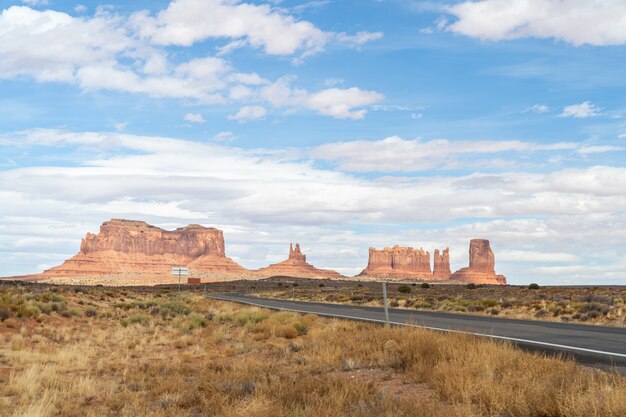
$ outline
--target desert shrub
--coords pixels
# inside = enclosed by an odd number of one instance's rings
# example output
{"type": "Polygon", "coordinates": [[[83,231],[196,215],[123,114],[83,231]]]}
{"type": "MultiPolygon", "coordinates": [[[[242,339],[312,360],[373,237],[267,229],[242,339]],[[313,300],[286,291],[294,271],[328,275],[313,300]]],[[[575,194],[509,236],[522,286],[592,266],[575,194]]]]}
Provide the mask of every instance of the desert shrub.
{"type": "Polygon", "coordinates": [[[539,318],[543,318],[547,316],[548,316],[549,312],[547,310],[543,309],[540,309],[535,312],[535,317],[539,318]]]}
{"type": "Polygon", "coordinates": [[[468,283],[465,287],[466,289],[470,289],[470,290],[478,288],[477,287],[477,285],[473,283],[468,283]]]}
{"type": "Polygon", "coordinates": [[[87,307],[85,310],[85,316],[88,317],[95,317],[97,316],[97,312],[96,308],[92,307],[87,307]]]}
{"type": "Polygon", "coordinates": [[[293,324],[294,329],[295,328],[299,335],[303,335],[307,334],[308,330],[307,326],[304,324],[300,322],[296,322],[294,323],[293,324]]]}
{"type": "Polygon", "coordinates": [[[128,321],[130,324],[134,324],[147,325],[150,321],[150,316],[147,315],[142,313],[136,313],[129,316],[128,321]]]}
{"type": "Polygon", "coordinates": [[[56,293],[51,292],[47,292],[42,295],[42,299],[49,302],[62,302],[66,300],[63,296],[56,293]]]}
{"type": "Polygon", "coordinates": [[[35,301],[32,305],[33,305],[39,309],[42,314],[50,314],[52,311],[52,305],[48,303],[35,301]]]}
{"type": "Polygon", "coordinates": [[[276,329],[276,336],[281,337],[288,339],[292,339],[296,338],[299,334],[298,330],[293,326],[291,325],[281,325],[283,326],[278,326],[276,329]]]}
{"type": "Polygon", "coordinates": [[[421,288],[423,289],[427,289],[431,287],[431,285],[429,283],[425,282],[421,284],[421,288]]]}
{"type": "Polygon", "coordinates": [[[538,284],[536,283],[531,283],[528,287],[528,289],[533,290],[539,289],[540,288],[538,284]]]}
{"type": "Polygon", "coordinates": [[[60,312],[61,315],[67,318],[75,317],[79,317],[83,314],[77,309],[68,309],[60,312]]]}
{"type": "Polygon", "coordinates": [[[411,293],[411,287],[406,285],[400,285],[397,290],[398,292],[406,294],[411,293]]]}
{"type": "Polygon", "coordinates": [[[186,319],[179,317],[178,319],[179,321],[175,323],[176,327],[184,331],[191,331],[197,328],[204,327],[208,326],[208,322],[205,317],[196,313],[194,313],[189,315],[186,319]]]}
{"type": "Polygon", "coordinates": [[[4,321],[10,317],[11,315],[11,311],[7,308],[4,307],[0,308],[0,321],[4,321]]]}
{"type": "Polygon", "coordinates": [[[319,286],[319,288],[324,288],[325,285],[322,283],[320,283],[319,286]]]}
{"type": "Polygon", "coordinates": [[[481,299],[480,302],[484,307],[494,307],[498,305],[498,300],[492,299],[481,299]]]}
{"type": "Polygon", "coordinates": [[[32,304],[28,304],[18,310],[17,316],[21,318],[37,318],[41,312],[41,311],[36,305],[32,304]]]}
{"type": "Polygon", "coordinates": [[[482,305],[477,304],[474,304],[467,306],[467,311],[471,312],[475,312],[484,311],[485,309],[486,308],[482,305]]]}
{"type": "Polygon", "coordinates": [[[487,312],[492,315],[497,315],[499,314],[499,310],[494,308],[491,309],[487,312]]]}
{"type": "Polygon", "coordinates": [[[245,310],[240,312],[235,315],[234,320],[239,326],[244,326],[248,324],[252,324],[253,325],[260,322],[264,321],[268,318],[268,314],[260,311],[252,310],[245,310]]]}
{"type": "Polygon", "coordinates": [[[514,304],[511,302],[509,301],[505,301],[501,303],[501,307],[507,309],[505,308],[509,308],[513,307],[514,304]]]}
{"type": "Polygon", "coordinates": [[[410,307],[414,305],[414,300],[412,299],[406,299],[404,303],[404,307],[410,307]]]}
{"type": "Polygon", "coordinates": [[[191,313],[192,309],[184,303],[177,301],[169,301],[163,302],[160,306],[160,312],[161,316],[165,319],[171,317],[175,317],[179,315],[187,315],[191,313]]]}
{"type": "Polygon", "coordinates": [[[595,316],[596,315],[598,316],[602,315],[606,315],[610,310],[610,307],[597,302],[593,302],[591,303],[586,303],[582,305],[579,309],[579,313],[589,313],[593,312],[595,316]]]}
{"type": "Polygon", "coordinates": [[[396,301],[395,299],[391,301],[390,304],[391,307],[399,307],[399,303],[397,299],[396,301]]]}

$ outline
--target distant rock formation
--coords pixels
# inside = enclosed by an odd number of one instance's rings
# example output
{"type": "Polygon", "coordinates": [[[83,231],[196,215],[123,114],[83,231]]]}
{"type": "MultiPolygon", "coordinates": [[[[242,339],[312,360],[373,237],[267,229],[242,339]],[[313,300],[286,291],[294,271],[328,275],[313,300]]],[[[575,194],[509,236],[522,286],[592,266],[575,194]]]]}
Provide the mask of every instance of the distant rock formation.
{"type": "Polygon", "coordinates": [[[250,275],[250,272],[225,256],[223,231],[213,228],[209,228],[198,225],[191,225],[171,231],[167,231],[140,221],[113,219],[103,223],[98,234],[87,233],[81,244],[80,252],[60,265],[45,271],[39,275],[43,278],[73,278],[73,280],[96,278],[109,280],[113,283],[168,282],[174,279],[171,275],[171,266],[187,266],[201,274],[211,274],[218,278],[232,278],[250,275]]]}
{"type": "Polygon", "coordinates": [[[478,284],[506,284],[506,278],[502,275],[496,275],[495,270],[495,257],[493,252],[490,247],[490,242],[485,239],[473,239],[470,241],[469,254],[469,267],[461,268],[450,276],[451,279],[478,284]]]}
{"type": "Polygon", "coordinates": [[[366,276],[399,279],[405,278],[424,279],[431,279],[433,276],[430,266],[430,253],[421,248],[401,247],[397,245],[393,247],[387,247],[381,250],[370,248],[369,253],[368,266],[357,276],[366,276]]]}
{"type": "Polygon", "coordinates": [[[449,248],[446,248],[440,253],[439,249],[435,249],[434,253],[433,262],[433,280],[446,280],[450,278],[451,272],[449,254],[449,248]]]}
{"type": "Polygon", "coordinates": [[[269,266],[255,271],[255,275],[261,278],[276,276],[300,277],[307,278],[342,278],[341,274],[332,270],[319,269],[306,262],[306,255],[303,254],[298,243],[296,243],[295,248],[290,244],[289,256],[287,260],[269,266]]]}

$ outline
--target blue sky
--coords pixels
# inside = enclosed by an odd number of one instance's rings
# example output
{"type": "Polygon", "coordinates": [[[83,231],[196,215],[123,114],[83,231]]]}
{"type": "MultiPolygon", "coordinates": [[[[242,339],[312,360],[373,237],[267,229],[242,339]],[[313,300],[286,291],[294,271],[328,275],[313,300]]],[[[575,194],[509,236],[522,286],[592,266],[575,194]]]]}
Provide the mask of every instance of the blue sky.
{"type": "Polygon", "coordinates": [[[315,266],[356,274],[367,264],[367,248],[400,244],[434,249],[450,246],[453,270],[466,265],[469,238],[489,238],[496,255],[496,269],[512,282],[626,284],[626,77],[626,1],[618,0],[358,1],[264,1],[188,0],[103,3],[29,0],[0,2],[0,256],[6,275],[30,273],[55,265],[77,251],[80,238],[111,217],[140,219],[169,229],[193,222],[224,229],[228,256],[253,269],[285,258],[287,243],[298,241],[315,266]]]}

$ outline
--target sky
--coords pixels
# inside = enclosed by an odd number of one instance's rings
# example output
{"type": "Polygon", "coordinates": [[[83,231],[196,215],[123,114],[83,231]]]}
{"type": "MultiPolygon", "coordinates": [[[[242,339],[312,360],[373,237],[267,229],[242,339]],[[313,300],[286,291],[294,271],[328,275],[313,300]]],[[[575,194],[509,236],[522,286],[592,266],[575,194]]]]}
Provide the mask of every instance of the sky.
{"type": "Polygon", "coordinates": [[[59,0],[0,1],[0,276],[41,272],[78,252],[81,238],[111,218],[138,219],[168,229],[196,223],[225,230],[226,254],[247,268],[258,268],[287,258],[289,242],[299,242],[310,263],[349,275],[358,274],[367,264],[368,248],[398,245],[433,249],[450,247],[452,270],[467,266],[470,238],[489,238],[496,260],[496,270],[514,284],[626,284],[626,0],[483,0],[477,1],[339,0],[201,0],[80,2],[59,0]]]}

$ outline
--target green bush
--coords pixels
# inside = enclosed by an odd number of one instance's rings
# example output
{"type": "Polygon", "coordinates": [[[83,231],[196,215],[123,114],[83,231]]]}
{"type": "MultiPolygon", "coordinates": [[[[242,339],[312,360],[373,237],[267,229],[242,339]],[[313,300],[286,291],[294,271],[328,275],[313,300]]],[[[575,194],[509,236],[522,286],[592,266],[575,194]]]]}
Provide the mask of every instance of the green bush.
{"type": "Polygon", "coordinates": [[[265,313],[257,311],[242,311],[235,315],[234,320],[238,325],[243,326],[247,324],[255,324],[265,320],[268,318],[268,315],[265,313]]]}
{"type": "Polygon", "coordinates": [[[89,307],[85,309],[85,316],[88,317],[95,317],[97,316],[97,312],[96,308],[92,307],[89,307]]]}
{"type": "Polygon", "coordinates": [[[432,286],[429,283],[425,282],[421,284],[421,288],[426,289],[430,288],[432,286]]]}
{"type": "Polygon", "coordinates": [[[410,286],[404,285],[402,285],[397,288],[398,292],[406,294],[411,293],[412,290],[410,286]]]}
{"type": "Polygon", "coordinates": [[[467,289],[468,289],[472,290],[477,288],[477,285],[473,283],[469,283],[464,287],[467,289]]]}
{"type": "Polygon", "coordinates": [[[528,287],[528,289],[533,290],[539,289],[540,288],[538,284],[536,283],[531,283],[528,287]]]}
{"type": "Polygon", "coordinates": [[[130,316],[129,315],[128,322],[131,324],[140,324],[145,326],[146,325],[150,322],[150,316],[147,315],[142,313],[137,313],[130,316]]]}
{"type": "Polygon", "coordinates": [[[191,331],[197,328],[204,327],[208,326],[208,320],[200,314],[195,313],[188,316],[185,320],[181,320],[177,325],[181,330],[186,331],[191,331]]]}
{"type": "Polygon", "coordinates": [[[299,322],[295,322],[293,325],[294,328],[298,331],[299,335],[304,335],[308,332],[308,328],[303,323],[299,322]]]}

